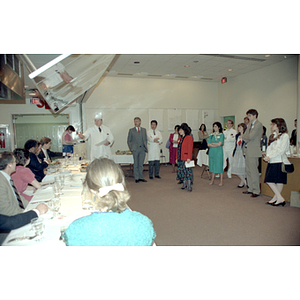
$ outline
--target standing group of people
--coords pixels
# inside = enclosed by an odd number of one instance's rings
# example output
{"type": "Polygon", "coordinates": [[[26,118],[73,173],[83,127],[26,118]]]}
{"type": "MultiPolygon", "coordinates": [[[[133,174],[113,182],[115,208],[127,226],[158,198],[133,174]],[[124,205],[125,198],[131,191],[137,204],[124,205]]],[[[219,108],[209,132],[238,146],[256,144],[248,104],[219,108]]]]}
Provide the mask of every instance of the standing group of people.
{"type": "MultiPolygon", "coordinates": [[[[269,139],[269,146],[264,146],[267,144],[266,129],[258,119],[258,113],[256,109],[251,109],[246,112],[246,116],[243,123],[238,124],[237,133],[233,128],[233,121],[227,120],[227,129],[223,132],[221,123],[217,122],[213,123],[213,132],[207,138],[206,134],[209,159],[209,171],[212,172],[212,178],[210,184],[214,184],[215,174],[220,173],[220,182],[219,186],[223,186],[223,173],[226,166],[226,161],[228,158],[228,168],[227,175],[229,179],[233,174],[237,175],[241,181],[237,188],[247,187],[247,191],[243,191],[244,194],[248,194],[253,198],[260,196],[260,186],[259,159],[263,156],[263,160],[268,163],[264,182],[268,184],[274,193],[274,197],[267,203],[274,206],[285,205],[285,201],[281,195],[283,184],[287,184],[287,174],[281,170],[282,163],[289,164],[286,154],[289,148],[289,143],[295,140],[295,129],[293,132],[291,139],[289,139],[288,132],[285,120],[281,118],[276,118],[271,120],[271,129],[272,133],[269,139]]],[[[205,135],[204,127],[202,123],[199,130],[199,139],[205,135]]]]}

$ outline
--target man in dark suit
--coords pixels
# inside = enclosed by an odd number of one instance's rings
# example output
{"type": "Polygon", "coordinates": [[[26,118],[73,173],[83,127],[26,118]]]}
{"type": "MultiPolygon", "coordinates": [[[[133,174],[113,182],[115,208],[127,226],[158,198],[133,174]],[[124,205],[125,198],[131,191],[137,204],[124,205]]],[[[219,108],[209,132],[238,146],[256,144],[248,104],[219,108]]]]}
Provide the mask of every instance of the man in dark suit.
{"type": "Polygon", "coordinates": [[[296,128],[292,131],[290,141],[291,145],[292,145],[296,146],[297,144],[297,119],[294,120],[294,125],[296,128]]]}
{"type": "Polygon", "coordinates": [[[146,181],[143,177],[143,165],[145,158],[146,153],[148,152],[147,145],[147,136],[146,129],[141,127],[141,120],[139,117],[135,117],[137,118],[134,118],[134,123],[135,127],[131,128],[128,133],[127,142],[129,148],[133,155],[134,165],[134,172],[135,182],[137,183],[141,181],[146,183],[146,181]]]}
{"type": "Polygon", "coordinates": [[[249,119],[249,123],[247,128],[243,136],[243,141],[245,142],[244,147],[246,170],[247,181],[248,187],[248,191],[242,192],[245,194],[251,194],[251,197],[255,197],[259,196],[260,192],[260,184],[258,166],[259,159],[262,155],[260,146],[260,142],[262,135],[263,131],[263,127],[261,123],[257,120],[258,114],[257,110],[253,109],[249,109],[246,114],[249,119]]]}
{"type": "Polygon", "coordinates": [[[0,246],[6,238],[10,231],[21,227],[30,223],[32,219],[36,218],[45,213],[48,211],[48,207],[45,203],[40,203],[36,208],[23,213],[18,214],[13,216],[9,216],[1,214],[0,215],[0,246]]]}

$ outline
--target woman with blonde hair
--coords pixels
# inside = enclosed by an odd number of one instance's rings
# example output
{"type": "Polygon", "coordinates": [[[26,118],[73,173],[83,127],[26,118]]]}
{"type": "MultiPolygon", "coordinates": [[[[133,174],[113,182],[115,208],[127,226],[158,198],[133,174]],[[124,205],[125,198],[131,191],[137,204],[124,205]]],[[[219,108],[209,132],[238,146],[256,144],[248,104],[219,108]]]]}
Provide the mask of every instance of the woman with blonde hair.
{"type": "Polygon", "coordinates": [[[126,187],[124,175],[120,167],[111,160],[106,158],[94,159],[87,169],[87,174],[84,183],[84,193],[90,193],[93,197],[93,201],[96,212],[88,216],[76,220],[68,227],[63,236],[66,245],[71,246],[151,246],[156,236],[152,222],[149,218],[138,212],[129,210],[126,202],[130,199],[130,195],[126,187]]]}

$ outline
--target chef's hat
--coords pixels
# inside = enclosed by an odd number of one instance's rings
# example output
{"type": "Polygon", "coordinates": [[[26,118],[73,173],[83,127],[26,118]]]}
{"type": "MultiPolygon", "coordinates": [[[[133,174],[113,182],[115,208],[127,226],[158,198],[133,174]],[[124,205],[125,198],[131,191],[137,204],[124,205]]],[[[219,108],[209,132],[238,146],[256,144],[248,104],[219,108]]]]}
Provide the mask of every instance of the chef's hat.
{"type": "Polygon", "coordinates": [[[99,112],[95,114],[94,119],[102,119],[102,112],[99,112]]]}

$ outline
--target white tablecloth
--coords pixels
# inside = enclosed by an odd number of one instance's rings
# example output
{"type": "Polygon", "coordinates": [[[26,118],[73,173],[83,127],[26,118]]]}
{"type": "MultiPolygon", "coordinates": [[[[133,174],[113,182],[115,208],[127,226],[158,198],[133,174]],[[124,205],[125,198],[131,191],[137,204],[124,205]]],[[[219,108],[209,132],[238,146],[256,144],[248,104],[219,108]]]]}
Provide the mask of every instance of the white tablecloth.
{"type": "Polygon", "coordinates": [[[208,166],[209,164],[209,157],[206,153],[207,150],[199,150],[197,157],[197,166],[198,164],[201,168],[203,166],[201,165],[205,165],[208,166]]]}
{"type": "Polygon", "coordinates": [[[112,155],[112,159],[115,163],[120,164],[133,164],[133,155],[112,155]]]}
{"type": "MultiPolygon", "coordinates": [[[[45,229],[42,240],[37,242],[36,238],[32,240],[16,241],[8,243],[9,240],[15,237],[30,236],[34,234],[31,230],[31,225],[29,224],[15,230],[12,230],[2,245],[5,246],[48,246],[54,244],[58,246],[63,246],[65,245],[63,241],[59,240],[61,230],[66,228],[76,219],[83,216],[89,215],[92,211],[83,210],[81,202],[82,184],[82,180],[84,180],[86,173],[81,173],[78,170],[77,173],[66,175],[65,184],[63,191],[63,195],[61,195],[61,201],[60,216],[53,219],[52,220],[53,214],[50,210],[45,214],[39,217],[44,219],[45,229]]],[[[37,190],[25,210],[26,211],[33,209],[40,203],[49,200],[54,196],[53,191],[51,186],[46,186],[37,190]]],[[[43,181],[49,181],[54,179],[54,174],[46,175],[43,181]]]]}

